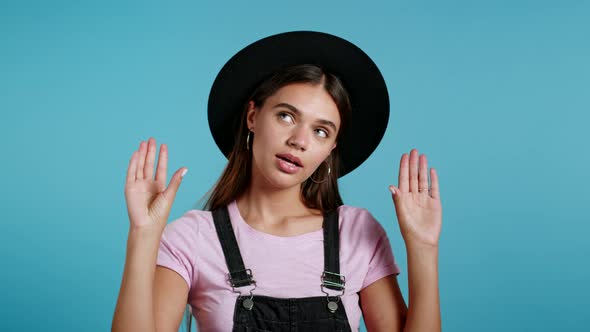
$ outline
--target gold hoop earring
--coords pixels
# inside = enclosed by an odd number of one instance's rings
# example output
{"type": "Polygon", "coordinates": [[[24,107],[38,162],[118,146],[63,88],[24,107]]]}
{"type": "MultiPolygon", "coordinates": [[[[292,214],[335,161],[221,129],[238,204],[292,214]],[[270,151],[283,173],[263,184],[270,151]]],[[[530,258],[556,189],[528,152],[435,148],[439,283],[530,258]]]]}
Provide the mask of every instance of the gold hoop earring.
{"type": "Polygon", "coordinates": [[[321,181],[317,181],[313,179],[311,175],[310,175],[309,179],[313,182],[317,184],[322,183],[326,181],[330,178],[331,170],[330,166],[328,166],[328,173],[327,177],[323,180],[321,181]]]}

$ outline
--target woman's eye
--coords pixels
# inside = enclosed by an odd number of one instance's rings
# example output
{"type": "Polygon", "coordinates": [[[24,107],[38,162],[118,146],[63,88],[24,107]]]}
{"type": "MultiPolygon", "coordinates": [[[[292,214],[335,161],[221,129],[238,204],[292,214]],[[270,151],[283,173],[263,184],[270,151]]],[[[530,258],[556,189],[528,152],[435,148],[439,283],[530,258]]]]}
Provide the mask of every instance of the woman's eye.
{"type": "MultiPolygon", "coordinates": [[[[288,113],[284,112],[280,112],[276,115],[282,120],[290,123],[294,123],[294,119],[292,115],[288,113]]],[[[325,138],[329,137],[329,133],[327,130],[320,128],[316,129],[316,132],[319,132],[318,136],[325,138]]]]}
{"type": "Polygon", "coordinates": [[[288,118],[292,119],[290,120],[292,121],[287,121],[289,122],[293,122],[292,120],[293,120],[291,115],[287,113],[282,112],[278,114],[279,118],[283,119],[288,118]]]}
{"type": "Polygon", "coordinates": [[[323,129],[317,129],[317,131],[324,133],[320,135],[322,136],[321,137],[327,138],[329,136],[327,131],[323,129]]]}

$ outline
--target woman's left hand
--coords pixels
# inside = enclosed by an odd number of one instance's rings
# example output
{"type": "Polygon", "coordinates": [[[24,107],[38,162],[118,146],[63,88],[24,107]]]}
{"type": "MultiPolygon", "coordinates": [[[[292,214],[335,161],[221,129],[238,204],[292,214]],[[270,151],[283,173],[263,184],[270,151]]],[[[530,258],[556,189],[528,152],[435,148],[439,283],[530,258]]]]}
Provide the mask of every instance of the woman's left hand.
{"type": "Polygon", "coordinates": [[[407,247],[430,248],[437,248],[442,224],[442,207],[440,198],[438,177],[434,168],[430,168],[431,186],[429,191],[426,155],[418,156],[418,149],[412,149],[409,156],[405,153],[401,156],[399,176],[399,188],[392,185],[390,187],[401,232],[407,247]],[[418,190],[423,188],[427,190],[418,190]]]}

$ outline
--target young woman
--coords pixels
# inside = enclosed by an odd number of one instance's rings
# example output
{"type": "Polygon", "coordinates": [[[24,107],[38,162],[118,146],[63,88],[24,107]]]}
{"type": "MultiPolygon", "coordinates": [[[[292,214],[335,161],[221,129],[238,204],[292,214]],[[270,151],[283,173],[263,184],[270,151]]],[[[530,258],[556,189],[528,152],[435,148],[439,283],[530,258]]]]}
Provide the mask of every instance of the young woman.
{"type": "Polygon", "coordinates": [[[112,331],[178,331],[186,303],[197,320],[199,331],[358,331],[361,315],[369,331],[441,331],[438,283],[438,241],[443,221],[437,174],[431,167],[429,188],[427,159],[415,149],[401,156],[398,187],[390,185],[400,230],[407,249],[409,289],[409,308],[405,303],[396,279],[399,272],[385,230],[366,209],[344,205],[338,190],[337,179],[359,166],[376,148],[384,134],[389,114],[389,102],[385,83],[378,69],[367,55],[356,46],[338,37],[318,32],[297,31],[267,37],[246,47],[226,63],[214,82],[209,99],[209,124],[216,143],[230,161],[211,192],[203,210],[193,209],[167,225],[169,213],[186,167],[177,170],[166,188],[168,151],[165,144],[161,144],[155,179],[153,175],[156,147],[154,138],[142,143],[129,162],[125,192],[130,221],[125,268],[112,326],[112,331]]]}

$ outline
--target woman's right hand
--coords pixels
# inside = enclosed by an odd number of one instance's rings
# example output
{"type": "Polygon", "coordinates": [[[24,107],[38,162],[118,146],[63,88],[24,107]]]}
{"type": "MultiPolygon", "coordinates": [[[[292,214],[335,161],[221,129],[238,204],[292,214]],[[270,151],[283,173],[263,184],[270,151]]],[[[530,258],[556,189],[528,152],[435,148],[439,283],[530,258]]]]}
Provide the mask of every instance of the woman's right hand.
{"type": "Polygon", "coordinates": [[[147,143],[142,140],[139,150],[134,152],[129,163],[126,182],[124,191],[130,222],[130,230],[140,230],[152,231],[161,234],[166,225],[169,214],[183,175],[182,171],[189,171],[185,167],[181,168],[174,173],[171,179],[170,184],[166,187],[168,153],[166,144],[161,145],[160,152],[155,179],[153,179],[154,163],[157,145],[155,139],[150,137],[147,143]]]}

